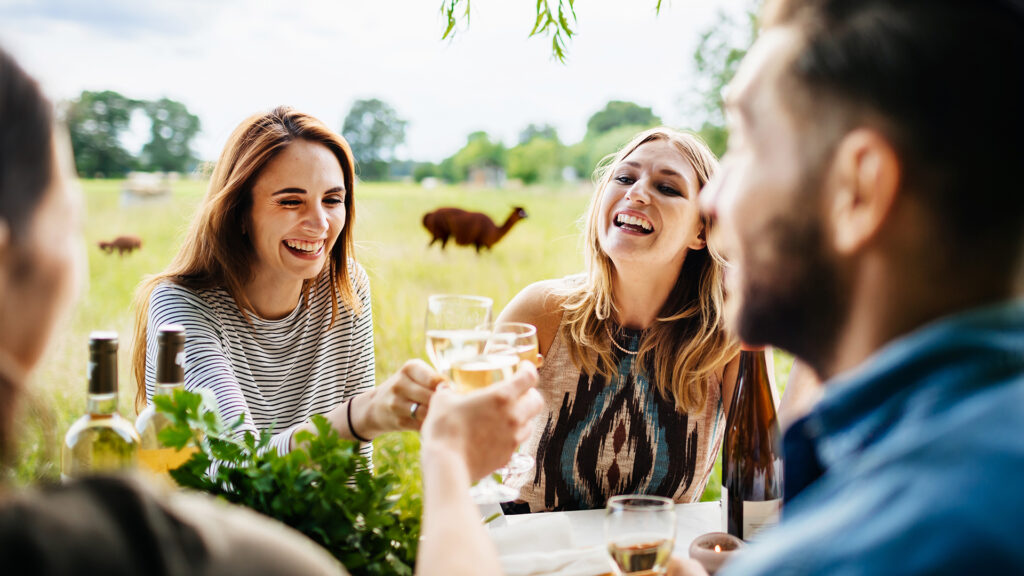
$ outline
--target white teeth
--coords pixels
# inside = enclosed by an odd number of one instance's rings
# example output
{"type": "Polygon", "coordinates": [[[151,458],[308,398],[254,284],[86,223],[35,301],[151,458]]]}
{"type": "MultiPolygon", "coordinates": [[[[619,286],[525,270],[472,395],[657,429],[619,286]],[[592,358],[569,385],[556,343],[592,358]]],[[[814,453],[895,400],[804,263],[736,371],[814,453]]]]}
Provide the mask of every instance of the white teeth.
{"type": "Polygon", "coordinates": [[[652,225],[646,220],[633,216],[625,214],[620,214],[616,216],[616,222],[622,224],[627,224],[640,227],[646,231],[652,231],[652,225]]]}
{"type": "Polygon", "coordinates": [[[305,252],[312,253],[318,252],[324,244],[323,240],[313,242],[298,240],[286,240],[284,244],[293,249],[305,252]]]}

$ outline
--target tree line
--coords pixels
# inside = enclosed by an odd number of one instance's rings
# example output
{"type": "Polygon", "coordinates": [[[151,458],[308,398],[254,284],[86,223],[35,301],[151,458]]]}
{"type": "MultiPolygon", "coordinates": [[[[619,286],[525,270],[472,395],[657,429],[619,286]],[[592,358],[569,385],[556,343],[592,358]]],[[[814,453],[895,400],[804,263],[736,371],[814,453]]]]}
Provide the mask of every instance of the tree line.
{"type": "MultiPolygon", "coordinates": [[[[663,122],[651,109],[631,102],[612,100],[589,118],[585,135],[579,143],[563,143],[554,127],[548,124],[530,124],[521,131],[516,144],[510,147],[483,131],[470,133],[461,149],[437,164],[396,159],[396,150],[404,144],[408,123],[386,102],[374,98],[354,101],[340,129],[354,151],[359,178],[370,181],[409,178],[419,181],[431,177],[453,182],[465,182],[474,169],[501,170],[507,177],[528,184],[560,181],[570,170],[578,178],[588,178],[603,157],[615,151],[639,131],[663,122]]],[[[174,172],[192,172],[200,162],[191,145],[200,128],[200,120],[183,104],[167,98],[151,101],[131,99],[113,91],[86,92],[62,106],[69,130],[78,172],[82,177],[122,177],[131,170],[174,172]],[[150,122],[149,139],[138,154],[131,154],[122,143],[136,111],[142,111],[150,122]]],[[[757,0],[750,0],[744,13],[737,17],[721,12],[716,23],[705,30],[693,55],[697,75],[691,92],[684,95],[683,102],[697,131],[717,155],[723,154],[727,135],[721,95],[755,36],[757,0]]]]}
{"type": "Polygon", "coordinates": [[[132,99],[110,90],[104,91],[83,91],[79,97],[62,105],[62,113],[68,128],[78,174],[84,177],[122,177],[130,171],[189,172],[197,166],[198,159],[192,148],[192,141],[202,128],[199,118],[190,112],[184,104],[165,97],[152,101],[132,99]],[[123,139],[130,128],[133,115],[139,111],[143,112],[150,123],[149,139],[138,154],[133,154],[126,149],[123,139]]]}

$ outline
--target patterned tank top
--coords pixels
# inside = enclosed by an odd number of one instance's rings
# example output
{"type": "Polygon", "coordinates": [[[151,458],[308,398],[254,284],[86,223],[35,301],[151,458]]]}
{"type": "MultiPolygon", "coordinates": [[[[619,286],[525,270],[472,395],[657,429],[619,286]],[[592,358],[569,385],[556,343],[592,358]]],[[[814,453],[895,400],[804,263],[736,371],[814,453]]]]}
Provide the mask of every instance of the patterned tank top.
{"type": "MultiPolygon", "coordinates": [[[[635,356],[619,352],[617,356],[617,373],[610,379],[585,374],[573,365],[563,339],[564,323],[549,350],[539,374],[538,389],[545,399],[546,409],[539,415],[534,433],[522,448],[525,453],[536,455],[536,469],[509,481],[520,486],[520,500],[502,507],[509,513],[594,509],[604,507],[608,498],[620,494],[645,494],[669,497],[680,503],[695,502],[703,492],[717,456],[725,427],[720,381],[709,387],[705,408],[698,413],[689,414],[677,412],[672,401],[663,398],[644,371],[632,374],[635,356]]],[[[623,330],[626,340],[616,340],[625,348],[634,351],[639,349],[640,331],[623,330]]]]}

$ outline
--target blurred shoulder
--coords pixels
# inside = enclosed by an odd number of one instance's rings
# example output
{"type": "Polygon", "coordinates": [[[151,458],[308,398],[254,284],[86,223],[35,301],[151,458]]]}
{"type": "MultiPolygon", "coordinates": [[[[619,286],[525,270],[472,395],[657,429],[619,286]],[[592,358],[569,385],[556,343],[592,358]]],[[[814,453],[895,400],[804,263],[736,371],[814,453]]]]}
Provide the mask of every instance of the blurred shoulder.
{"type": "Polygon", "coordinates": [[[18,566],[27,573],[58,573],[52,560],[56,558],[84,573],[160,573],[183,572],[209,574],[343,574],[343,570],[337,562],[307,539],[293,530],[253,512],[219,502],[206,495],[168,493],[139,477],[112,477],[98,476],[58,486],[28,490],[0,501],[0,555],[8,566],[18,566]],[[158,553],[144,557],[110,552],[151,548],[156,544],[158,553]]]}

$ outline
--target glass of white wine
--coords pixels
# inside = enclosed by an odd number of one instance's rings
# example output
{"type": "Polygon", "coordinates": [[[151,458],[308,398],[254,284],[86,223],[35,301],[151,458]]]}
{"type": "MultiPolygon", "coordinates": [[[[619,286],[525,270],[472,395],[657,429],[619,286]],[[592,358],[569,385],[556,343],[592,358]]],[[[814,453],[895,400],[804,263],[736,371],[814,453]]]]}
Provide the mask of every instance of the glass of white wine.
{"type": "Polygon", "coordinates": [[[671,499],[657,496],[633,495],[621,495],[610,498],[607,503],[604,527],[608,551],[618,575],[665,575],[674,545],[676,522],[674,503],[671,499]]]}
{"type": "Polygon", "coordinates": [[[429,296],[425,324],[427,355],[436,370],[451,381],[451,363],[455,358],[482,352],[486,339],[487,330],[481,327],[490,324],[492,315],[493,301],[489,298],[479,296],[442,294],[429,296]]]}
{"type": "MultiPolygon", "coordinates": [[[[447,378],[457,393],[468,393],[512,377],[519,360],[515,345],[517,335],[513,333],[495,332],[491,319],[492,300],[484,297],[460,295],[433,295],[428,298],[426,322],[427,353],[435,368],[447,378]]],[[[518,490],[498,483],[492,476],[487,476],[471,488],[471,495],[477,504],[493,504],[514,500],[518,495],[518,490]]],[[[531,458],[527,469],[533,465],[531,458]]]]}
{"type": "MultiPolygon", "coordinates": [[[[536,328],[533,324],[518,322],[499,322],[481,326],[480,329],[490,333],[486,349],[489,353],[502,352],[507,352],[516,356],[519,361],[529,361],[539,368],[540,364],[539,348],[536,328]]],[[[513,476],[524,474],[532,470],[535,464],[535,459],[530,455],[517,451],[512,456],[508,464],[497,472],[507,480],[513,476]]]]}

